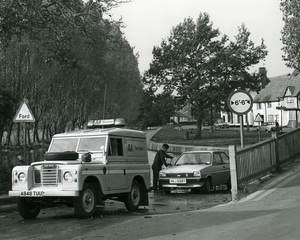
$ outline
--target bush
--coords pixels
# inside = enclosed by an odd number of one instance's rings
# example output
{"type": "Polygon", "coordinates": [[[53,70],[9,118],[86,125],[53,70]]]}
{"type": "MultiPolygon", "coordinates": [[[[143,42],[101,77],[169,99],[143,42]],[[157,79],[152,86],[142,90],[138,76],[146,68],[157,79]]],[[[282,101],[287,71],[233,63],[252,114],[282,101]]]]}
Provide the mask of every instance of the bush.
{"type": "Polygon", "coordinates": [[[10,189],[11,191],[12,186],[11,177],[12,172],[9,168],[5,167],[4,167],[0,165],[0,194],[4,194],[3,193],[7,194],[10,189]]]}

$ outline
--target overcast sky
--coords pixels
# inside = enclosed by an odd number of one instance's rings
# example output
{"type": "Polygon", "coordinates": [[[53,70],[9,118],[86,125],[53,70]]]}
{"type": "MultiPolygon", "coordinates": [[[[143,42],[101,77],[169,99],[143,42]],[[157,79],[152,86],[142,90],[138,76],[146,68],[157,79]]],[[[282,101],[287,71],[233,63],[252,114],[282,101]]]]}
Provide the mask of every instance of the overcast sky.
{"type": "Polygon", "coordinates": [[[139,68],[142,75],[149,67],[149,65],[152,60],[152,50],[154,46],[160,46],[162,39],[167,38],[170,34],[172,27],[176,26],[186,18],[191,17],[195,22],[200,13],[208,12],[214,28],[218,28],[222,34],[226,34],[233,42],[238,32],[238,27],[244,23],[246,27],[251,33],[250,38],[256,45],[260,45],[262,37],[265,41],[265,45],[267,46],[268,54],[266,61],[250,69],[251,73],[257,71],[259,66],[265,66],[270,77],[287,74],[293,71],[286,67],[282,59],[283,52],[280,50],[283,46],[281,40],[281,31],[283,27],[282,14],[279,7],[280,0],[132,0],[132,2],[123,4],[112,11],[114,18],[117,19],[122,16],[123,20],[127,27],[121,31],[123,31],[127,40],[134,49],[139,55],[139,68]]]}

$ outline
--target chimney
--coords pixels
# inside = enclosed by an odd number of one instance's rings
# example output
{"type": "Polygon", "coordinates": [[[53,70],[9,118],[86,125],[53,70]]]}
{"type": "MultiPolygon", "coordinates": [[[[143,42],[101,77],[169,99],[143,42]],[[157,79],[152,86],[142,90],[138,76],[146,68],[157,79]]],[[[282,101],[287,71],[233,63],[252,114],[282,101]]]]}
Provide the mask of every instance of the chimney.
{"type": "Polygon", "coordinates": [[[259,76],[261,83],[262,89],[266,87],[265,86],[271,81],[267,78],[267,71],[265,67],[260,67],[259,70],[258,76],[259,76]]]}

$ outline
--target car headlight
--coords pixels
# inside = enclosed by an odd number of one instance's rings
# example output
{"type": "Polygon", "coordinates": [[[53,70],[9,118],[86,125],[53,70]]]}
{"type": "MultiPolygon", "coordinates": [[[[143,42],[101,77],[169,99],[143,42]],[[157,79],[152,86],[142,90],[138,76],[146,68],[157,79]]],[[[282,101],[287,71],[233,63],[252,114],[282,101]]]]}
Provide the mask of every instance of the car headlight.
{"type": "Polygon", "coordinates": [[[21,182],[26,182],[26,174],[24,172],[20,172],[18,175],[18,180],[21,182]]]}
{"type": "Polygon", "coordinates": [[[63,176],[64,180],[64,181],[68,182],[72,182],[73,180],[73,176],[71,172],[70,171],[66,171],[63,176]]]}
{"type": "Polygon", "coordinates": [[[200,171],[194,171],[193,174],[194,177],[200,177],[201,176],[200,171]]]}
{"type": "Polygon", "coordinates": [[[166,173],[164,172],[160,172],[159,175],[159,177],[166,177],[166,173]]]}

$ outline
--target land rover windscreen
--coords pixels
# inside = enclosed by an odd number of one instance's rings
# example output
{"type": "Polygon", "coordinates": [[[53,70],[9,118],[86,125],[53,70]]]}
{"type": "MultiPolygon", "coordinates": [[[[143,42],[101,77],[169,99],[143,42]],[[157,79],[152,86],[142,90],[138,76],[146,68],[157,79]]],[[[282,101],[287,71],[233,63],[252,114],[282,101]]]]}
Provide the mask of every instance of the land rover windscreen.
{"type": "MultiPolygon", "coordinates": [[[[92,161],[105,161],[104,157],[106,146],[107,141],[107,137],[103,136],[99,137],[95,137],[67,137],[63,138],[59,137],[57,138],[53,138],[53,139],[49,147],[48,154],[49,155],[51,155],[51,153],[62,153],[61,157],[63,157],[63,153],[73,152],[77,152],[79,154],[79,158],[81,158],[84,153],[90,153],[91,155],[92,161]]],[[[57,154],[56,157],[57,159],[57,154]]]]}

